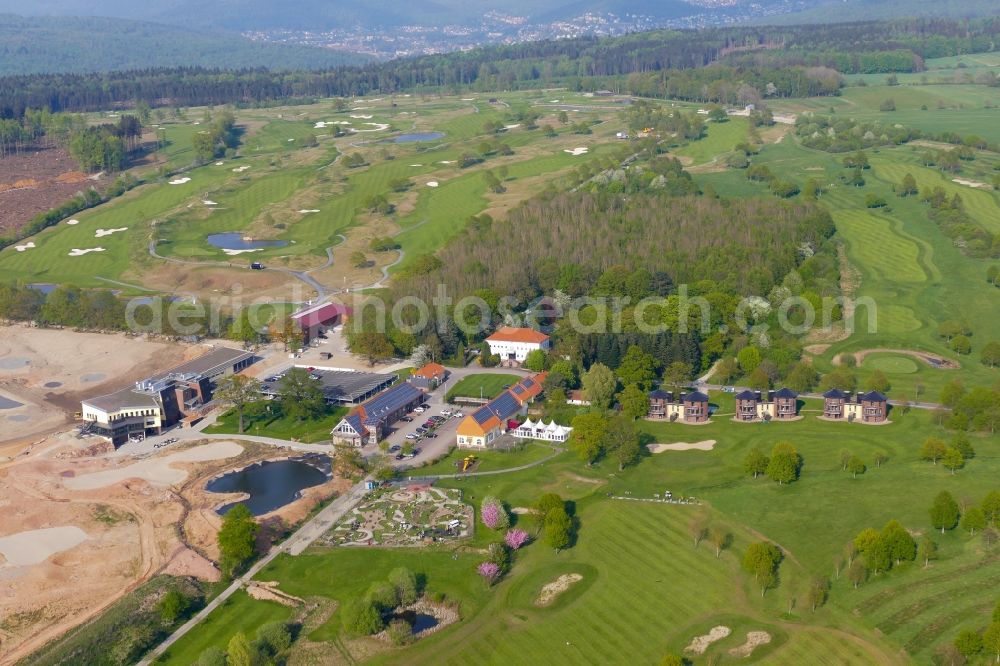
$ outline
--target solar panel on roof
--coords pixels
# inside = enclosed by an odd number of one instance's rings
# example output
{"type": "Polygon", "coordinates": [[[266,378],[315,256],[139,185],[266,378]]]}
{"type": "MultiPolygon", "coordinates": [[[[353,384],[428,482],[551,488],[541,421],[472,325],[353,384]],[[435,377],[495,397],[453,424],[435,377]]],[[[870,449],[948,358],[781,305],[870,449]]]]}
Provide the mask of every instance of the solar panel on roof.
{"type": "Polygon", "coordinates": [[[529,388],[533,387],[535,383],[533,379],[531,378],[525,378],[521,383],[524,387],[529,388]]]}
{"type": "Polygon", "coordinates": [[[473,419],[480,425],[481,425],[487,421],[493,416],[488,404],[476,410],[472,415],[473,419]]]}

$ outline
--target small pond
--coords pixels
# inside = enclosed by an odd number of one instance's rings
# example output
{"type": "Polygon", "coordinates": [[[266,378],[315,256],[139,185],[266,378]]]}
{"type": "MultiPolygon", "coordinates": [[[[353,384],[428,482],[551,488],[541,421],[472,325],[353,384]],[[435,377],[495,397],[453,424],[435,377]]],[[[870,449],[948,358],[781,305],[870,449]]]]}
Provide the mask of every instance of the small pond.
{"type": "MultiPolygon", "coordinates": [[[[246,493],[251,496],[243,502],[255,516],[262,515],[295,501],[301,496],[301,490],[324,483],[327,479],[327,473],[316,465],[294,459],[257,463],[242,470],[230,472],[211,481],[206,486],[206,491],[220,493],[246,493]]],[[[219,508],[218,513],[223,516],[237,503],[232,503],[219,508]]]]}
{"type": "Polygon", "coordinates": [[[395,614],[393,618],[402,619],[411,625],[413,633],[417,634],[437,626],[439,621],[432,615],[425,613],[421,613],[411,610],[407,610],[395,614]]]}
{"type": "Polygon", "coordinates": [[[437,140],[442,138],[446,135],[441,132],[425,132],[421,133],[411,133],[403,134],[383,140],[389,143],[406,143],[425,142],[437,140]]]}
{"type": "Polygon", "coordinates": [[[9,399],[3,396],[0,396],[0,410],[9,409],[14,409],[23,406],[22,403],[9,399]]]}
{"type": "Polygon", "coordinates": [[[237,232],[226,232],[208,235],[206,240],[211,245],[220,249],[235,250],[249,250],[273,247],[282,247],[288,245],[288,241],[282,240],[248,240],[244,239],[244,234],[237,232]]]}

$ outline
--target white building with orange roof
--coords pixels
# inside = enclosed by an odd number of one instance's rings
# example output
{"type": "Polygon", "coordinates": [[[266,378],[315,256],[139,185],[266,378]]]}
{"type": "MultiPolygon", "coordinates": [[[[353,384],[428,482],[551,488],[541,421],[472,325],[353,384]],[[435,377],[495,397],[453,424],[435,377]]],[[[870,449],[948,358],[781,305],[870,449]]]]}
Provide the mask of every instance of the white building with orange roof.
{"type": "Polygon", "coordinates": [[[550,347],[550,339],[548,335],[530,328],[502,327],[486,339],[490,349],[491,354],[499,356],[501,360],[501,364],[509,366],[522,364],[529,353],[536,350],[542,350],[547,351],[550,347]]]}

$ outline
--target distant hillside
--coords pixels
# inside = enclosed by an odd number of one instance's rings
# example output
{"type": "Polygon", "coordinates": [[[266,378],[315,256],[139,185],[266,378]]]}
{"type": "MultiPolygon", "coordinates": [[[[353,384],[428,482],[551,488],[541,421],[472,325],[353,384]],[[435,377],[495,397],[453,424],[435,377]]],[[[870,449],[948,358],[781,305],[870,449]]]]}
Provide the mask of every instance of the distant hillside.
{"type": "MultiPolygon", "coordinates": [[[[237,31],[285,29],[309,30],[387,28],[403,25],[439,26],[444,25],[477,25],[490,12],[527,18],[532,21],[557,21],[573,18],[585,13],[639,14],[665,20],[705,12],[705,0],[682,0],[506,0],[499,4],[491,0],[426,0],[408,3],[395,0],[254,0],[159,0],[153,2],[135,2],[131,0],[34,0],[26,4],[23,0],[0,0],[0,12],[36,15],[67,16],[99,15],[183,25],[218,28],[237,31]]],[[[762,4],[784,4],[784,0],[773,0],[762,4]]],[[[736,4],[750,4],[752,0],[736,0],[736,4]]]]}
{"type": "Polygon", "coordinates": [[[887,20],[904,17],[922,17],[967,18],[1000,15],[1000,2],[993,0],[818,0],[813,7],[797,12],[764,17],[753,21],[760,24],[783,25],[813,23],[820,24],[853,21],[887,20]]]}
{"type": "Polygon", "coordinates": [[[102,71],[144,69],[154,67],[199,66],[225,68],[268,67],[274,69],[321,68],[368,62],[367,57],[310,47],[256,42],[234,35],[111,18],[47,17],[22,17],[0,13],[0,75],[43,73],[76,73],[102,71]]]}

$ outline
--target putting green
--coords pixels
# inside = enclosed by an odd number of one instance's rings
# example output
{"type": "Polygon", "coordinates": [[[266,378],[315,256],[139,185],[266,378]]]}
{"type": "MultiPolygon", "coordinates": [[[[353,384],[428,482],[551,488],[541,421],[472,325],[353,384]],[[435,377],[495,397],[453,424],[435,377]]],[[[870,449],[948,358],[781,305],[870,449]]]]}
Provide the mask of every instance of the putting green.
{"type": "Polygon", "coordinates": [[[917,372],[918,366],[916,362],[910,358],[899,356],[879,356],[874,358],[870,357],[865,360],[864,367],[874,370],[880,370],[885,373],[894,374],[911,374],[917,372]]]}

